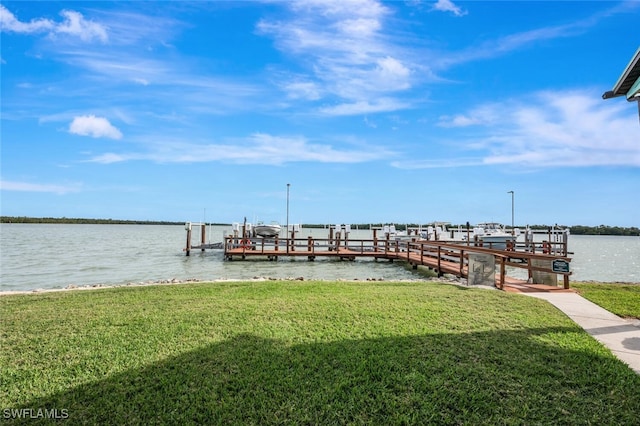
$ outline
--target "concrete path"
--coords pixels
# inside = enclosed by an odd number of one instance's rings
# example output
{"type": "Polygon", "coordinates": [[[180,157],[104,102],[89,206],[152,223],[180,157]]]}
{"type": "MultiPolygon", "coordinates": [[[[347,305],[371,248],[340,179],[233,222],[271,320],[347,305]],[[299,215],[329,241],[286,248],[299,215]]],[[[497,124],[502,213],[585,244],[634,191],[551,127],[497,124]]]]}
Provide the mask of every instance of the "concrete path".
{"type": "Polygon", "coordinates": [[[522,293],[526,295],[546,300],[563,312],[592,336],[611,350],[613,354],[632,368],[636,373],[640,374],[640,320],[626,320],[619,317],[575,293],[547,293],[538,292],[534,293],[522,293]]]}

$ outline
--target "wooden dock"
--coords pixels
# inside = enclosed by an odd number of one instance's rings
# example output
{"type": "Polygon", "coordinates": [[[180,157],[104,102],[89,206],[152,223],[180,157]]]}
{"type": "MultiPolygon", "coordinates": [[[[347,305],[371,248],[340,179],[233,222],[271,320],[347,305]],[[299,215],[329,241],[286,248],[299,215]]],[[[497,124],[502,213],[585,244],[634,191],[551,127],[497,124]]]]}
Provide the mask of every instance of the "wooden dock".
{"type": "Polygon", "coordinates": [[[296,238],[296,227],[293,227],[288,238],[275,237],[271,238],[258,237],[247,232],[247,226],[235,227],[232,235],[225,236],[220,243],[206,243],[206,223],[188,223],[186,224],[187,236],[185,251],[188,257],[193,250],[223,249],[225,260],[260,258],[276,260],[280,257],[306,257],[309,262],[321,257],[352,261],[364,257],[406,262],[416,269],[420,266],[433,270],[440,276],[448,274],[467,279],[468,284],[492,286],[511,292],[569,291],[570,259],[568,249],[568,233],[550,229],[542,232],[546,239],[539,242],[534,241],[533,233],[529,232],[524,242],[510,242],[494,245],[480,241],[470,241],[468,237],[461,241],[443,240],[423,240],[417,235],[395,238],[384,232],[382,238],[378,237],[380,229],[372,229],[372,239],[351,239],[348,226],[328,228],[329,234],[327,238],[296,238]],[[524,280],[507,275],[507,266],[525,270],[528,278],[524,280]],[[200,232],[200,245],[191,245],[193,226],[200,232]],[[562,286],[558,286],[558,276],[562,276],[562,286]]]}
{"type": "Polygon", "coordinates": [[[439,276],[450,274],[462,278],[467,278],[470,283],[481,285],[494,285],[498,288],[508,291],[549,291],[569,288],[569,264],[571,260],[568,256],[566,242],[541,242],[511,243],[504,249],[471,242],[431,241],[420,240],[416,237],[411,239],[379,239],[375,237],[371,239],[341,239],[340,232],[327,238],[285,238],[271,238],[229,236],[224,238],[223,247],[225,260],[256,258],[260,257],[275,261],[280,257],[306,257],[310,262],[319,257],[337,258],[343,260],[353,260],[364,257],[380,259],[405,261],[416,269],[421,266],[434,270],[439,276]],[[506,267],[520,268],[527,271],[528,280],[521,280],[506,275],[506,267]],[[557,275],[562,275],[563,287],[557,287],[557,275]]]}

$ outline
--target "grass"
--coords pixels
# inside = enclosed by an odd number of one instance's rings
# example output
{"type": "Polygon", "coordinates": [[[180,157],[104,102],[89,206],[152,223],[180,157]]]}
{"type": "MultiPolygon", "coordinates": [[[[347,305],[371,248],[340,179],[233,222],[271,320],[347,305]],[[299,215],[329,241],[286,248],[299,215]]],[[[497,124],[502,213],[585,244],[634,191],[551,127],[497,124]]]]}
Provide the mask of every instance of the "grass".
{"type": "Polygon", "coordinates": [[[612,283],[572,282],[571,287],[579,293],[583,297],[599,305],[613,313],[621,317],[640,319],[640,283],[636,284],[624,283],[612,283]]]}
{"type": "Polygon", "coordinates": [[[0,297],[2,321],[0,363],[0,408],[65,409],[73,423],[152,424],[532,424],[636,424],[640,411],[640,377],[560,312],[544,301],[524,296],[431,283],[270,281],[264,282],[196,284],[68,292],[0,297]]]}

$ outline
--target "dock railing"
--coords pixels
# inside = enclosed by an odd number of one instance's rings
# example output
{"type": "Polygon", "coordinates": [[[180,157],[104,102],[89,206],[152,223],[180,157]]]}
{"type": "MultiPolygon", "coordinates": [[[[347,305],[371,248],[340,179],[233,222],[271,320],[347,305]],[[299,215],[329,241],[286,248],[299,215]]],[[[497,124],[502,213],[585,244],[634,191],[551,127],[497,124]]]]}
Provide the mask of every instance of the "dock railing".
{"type": "Polygon", "coordinates": [[[342,259],[353,260],[359,257],[369,257],[392,260],[403,260],[415,267],[424,266],[434,270],[439,275],[450,274],[460,277],[469,277],[469,254],[481,254],[493,256],[499,276],[495,284],[500,288],[504,287],[507,267],[526,269],[529,282],[536,272],[563,275],[564,287],[569,289],[569,261],[566,242],[535,242],[500,244],[485,243],[481,245],[470,241],[457,242],[447,241],[440,241],[381,239],[343,239],[337,234],[334,238],[314,238],[310,236],[306,238],[272,238],[227,236],[224,242],[224,258],[231,261],[234,257],[246,258],[256,256],[265,256],[272,261],[281,256],[305,256],[311,261],[318,257],[333,257],[342,259]],[[558,261],[563,268],[557,269],[558,261]]]}

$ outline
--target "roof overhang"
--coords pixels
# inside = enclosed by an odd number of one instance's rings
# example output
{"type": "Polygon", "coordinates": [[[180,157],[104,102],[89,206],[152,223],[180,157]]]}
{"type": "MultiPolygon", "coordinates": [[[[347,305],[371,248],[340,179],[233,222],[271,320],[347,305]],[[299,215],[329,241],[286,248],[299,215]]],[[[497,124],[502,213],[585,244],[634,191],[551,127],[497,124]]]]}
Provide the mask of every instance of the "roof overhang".
{"type": "Polygon", "coordinates": [[[625,69],[612,90],[605,92],[602,96],[603,99],[608,99],[621,96],[625,96],[628,101],[640,101],[640,49],[639,47],[635,54],[625,69]]]}

